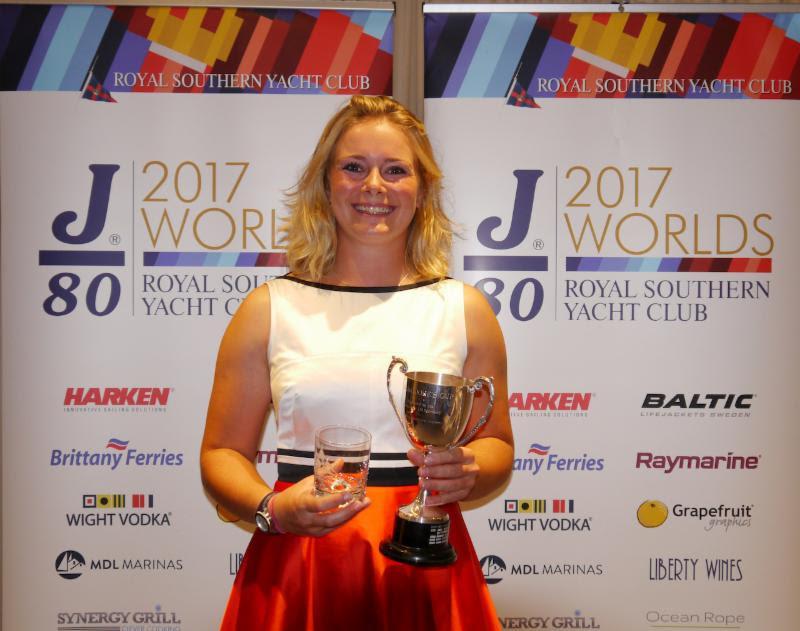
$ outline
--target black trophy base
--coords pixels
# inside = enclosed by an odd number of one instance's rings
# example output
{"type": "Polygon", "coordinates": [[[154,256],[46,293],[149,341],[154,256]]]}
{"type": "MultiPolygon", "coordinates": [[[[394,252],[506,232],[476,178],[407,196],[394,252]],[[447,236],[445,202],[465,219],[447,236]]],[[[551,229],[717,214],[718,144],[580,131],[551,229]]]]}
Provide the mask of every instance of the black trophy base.
{"type": "Polygon", "coordinates": [[[453,546],[448,543],[449,521],[430,523],[423,523],[407,520],[396,514],[392,540],[383,540],[380,545],[380,552],[393,560],[417,566],[441,566],[448,565],[456,561],[457,555],[453,546]]]}

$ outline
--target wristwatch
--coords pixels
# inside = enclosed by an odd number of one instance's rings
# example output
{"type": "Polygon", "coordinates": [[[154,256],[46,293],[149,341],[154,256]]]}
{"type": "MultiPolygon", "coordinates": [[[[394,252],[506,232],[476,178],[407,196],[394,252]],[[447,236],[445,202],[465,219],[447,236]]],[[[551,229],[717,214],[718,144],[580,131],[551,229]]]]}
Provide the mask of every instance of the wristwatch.
{"type": "Polygon", "coordinates": [[[269,511],[269,502],[272,497],[278,493],[275,491],[270,491],[260,502],[255,515],[255,522],[259,530],[265,533],[272,534],[278,534],[278,531],[275,526],[273,518],[269,511]]]}

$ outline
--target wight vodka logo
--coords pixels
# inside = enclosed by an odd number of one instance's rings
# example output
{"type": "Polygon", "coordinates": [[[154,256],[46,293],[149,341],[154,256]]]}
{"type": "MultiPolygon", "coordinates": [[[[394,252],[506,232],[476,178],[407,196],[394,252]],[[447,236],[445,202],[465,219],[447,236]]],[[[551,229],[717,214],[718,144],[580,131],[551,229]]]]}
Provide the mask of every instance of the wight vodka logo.
{"type": "Polygon", "coordinates": [[[115,471],[119,466],[162,467],[182,466],[184,455],[178,452],[169,452],[164,447],[158,452],[147,452],[132,448],[128,449],[129,442],[116,438],[110,438],[107,443],[105,452],[83,450],[72,448],[68,450],[55,449],[51,450],[50,466],[69,467],[76,466],[99,467],[109,468],[115,471]]]}
{"type": "Polygon", "coordinates": [[[83,512],[66,513],[67,526],[73,527],[156,526],[171,526],[172,512],[157,512],[152,510],[155,502],[153,494],[135,493],[130,495],[120,494],[84,494],[82,500],[83,512]]]}
{"type": "Polygon", "coordinates": [[[522,533],[555,531],[562,532],[578,532],[591,531],[591,517],[575,517],[571,515],[567,517],[562,515],[575,513],[575,501],[571,499],[505,499],[505,514],[524,514],[520,516],[499,518],[488,518],[489,531],[496,531],[522,533]],[[525,513],[536,514],[544,514],[551,513],[559,516],[552,517],[532,516],[524,516],[525,513]]]}

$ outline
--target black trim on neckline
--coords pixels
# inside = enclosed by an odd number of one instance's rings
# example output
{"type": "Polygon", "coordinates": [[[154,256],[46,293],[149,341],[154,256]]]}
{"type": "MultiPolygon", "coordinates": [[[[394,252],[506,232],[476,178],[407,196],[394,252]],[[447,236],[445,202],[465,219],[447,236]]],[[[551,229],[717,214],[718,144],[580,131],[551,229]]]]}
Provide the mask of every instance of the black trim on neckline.
{"type": "Polygon", "coordinates": [[[325,290],[361,293],[386,293],[409,290],[434,284],[446,279],[450,277],[441,277],[420,281],[412,284],[396,286],[381,286],[371,287],[343,286],[333,285],[311,281],[299,278],[287,274],[277,278],[285,279],[305,285],[325,290]]]}

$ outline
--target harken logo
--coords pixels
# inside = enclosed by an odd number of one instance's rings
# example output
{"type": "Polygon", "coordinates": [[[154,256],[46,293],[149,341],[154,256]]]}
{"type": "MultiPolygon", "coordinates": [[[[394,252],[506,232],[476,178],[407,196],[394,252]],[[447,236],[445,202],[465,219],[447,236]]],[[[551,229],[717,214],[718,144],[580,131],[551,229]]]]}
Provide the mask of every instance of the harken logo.
{"type": "Polygon", "coordinates": [[[135,411],[165,411],[173,388],[169,387],[138,387],[66,387],[63,403],[65,411],[75,412],[98,411],[116,412],[135,411]]]}
{"type": "Polygon", "coordinates": [[[63,579],[76,579],[81,575],[86,564],[85,559],[81,553],[73,550],[66,550],[59,554],[55,562],[55,570],[63,579]]]}
{"type": "Polygon", "coordinates": [[[509,408],[512,416],[564,417],[587,416],[593,395],[591,392],[511,392],[509,396],[509,408]]]}

